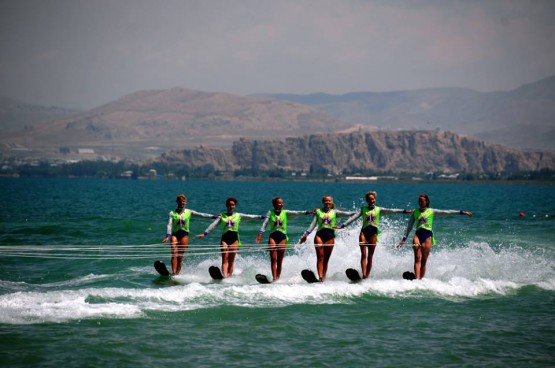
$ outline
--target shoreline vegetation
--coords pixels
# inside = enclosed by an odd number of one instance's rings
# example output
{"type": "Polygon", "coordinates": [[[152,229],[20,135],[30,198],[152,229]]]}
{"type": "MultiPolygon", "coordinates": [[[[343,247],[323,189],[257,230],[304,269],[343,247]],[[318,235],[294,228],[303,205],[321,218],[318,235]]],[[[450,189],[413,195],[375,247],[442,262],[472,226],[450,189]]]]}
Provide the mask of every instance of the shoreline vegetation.
{"type": "Polygon", "coordinates": [[[203,180],[226,181],[230,180],[239,181],[303,181],[350,182],[354,183],[367,182],[387,182],[406,181],[419,182],[432,181],[436,182],[477,181],[540,181],[555,182],[555,170],[545,169],[534,171],[477,173],[459,172],[400,172],[370,171],[331,173],[321,168],[307,172],[292,171],[283,169],[263,170],[242,169],[230,171],[221,171],[208,164],[201,167],[191,167],[183,165],[171,165],[158,163],[144,164],[138,164],[121,161],[117,162],[103,161],[82,161],[75,163],[55,164],[45,161],[26,165],[14,166],[4,165],[0,171],[0,177],[7,178],[23,178],[32,177],[55,178],[85,178],[139,180],[203,180]]]}

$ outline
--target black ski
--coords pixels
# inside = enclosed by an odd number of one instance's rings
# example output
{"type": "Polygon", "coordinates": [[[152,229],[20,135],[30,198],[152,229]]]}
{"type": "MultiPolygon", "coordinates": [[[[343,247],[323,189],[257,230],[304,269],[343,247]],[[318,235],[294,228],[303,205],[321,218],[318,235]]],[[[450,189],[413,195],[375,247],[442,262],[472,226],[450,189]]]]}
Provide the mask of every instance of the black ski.
{"type": "Polygon", "coordinates": [[[172,275],[171,274],[164,263],[164,262],[158,260],[154,262],[154,267],[158,273],[162,276],[168,277],[172,275]]]}
{"type": "Polygon", "coordinates": [[[255,277],[258,282],[262,284],[268,284],[272,282],[272,281],[269,280],[266,275],[262,274],[257,274],[255,277]]]}
{"type": "Polygon", "coordinates": [[[362,279],[359,273],[356,269],[350,268],[345,271],[345,272],[347,276],[349,279],[350,280],[354,282],[358,282],[362,280],[362,279]]]}
{"type": "Polygon", "coordinates": [[[304,280],[309,283],[313,283],[320,282],[320,281],[316,276],[313,271],[312,271],[308,269],[303,269],[305,270],[302,270],[301,274],[304,280]]]}
{"type": "Polygon", "coordinates": [[[224,277],[219,267],[213,266],[212,265],[209,269],[209,273],[211,277],[215,280],[222,280],[224,277]]]}

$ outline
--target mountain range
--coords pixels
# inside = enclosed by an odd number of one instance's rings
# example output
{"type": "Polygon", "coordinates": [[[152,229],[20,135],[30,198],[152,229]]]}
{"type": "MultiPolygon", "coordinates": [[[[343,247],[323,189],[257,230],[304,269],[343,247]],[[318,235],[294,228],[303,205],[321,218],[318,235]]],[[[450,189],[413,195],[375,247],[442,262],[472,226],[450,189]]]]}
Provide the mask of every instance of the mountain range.
{"type": "Polygon", "coordinates": [[[117,159],[145,160],[155,158],[165,152],[204,146],[228,148],[242,138],[261,141],[299,137],[322,133],[347,133],[361,130],[391,132],[405,130],[448,131],[494,144],[501,144],[522,150],[541,151],[553,151],[555,134],[555,76],[522,86],[512,91],[486,93],[457,88],[439,88],[382,93],[362,92],[341,95],[313,94],[306,95],[272,94],[241,96],[224,93],[210,93],[177,87],[169,89],[140,91],[87,111],[72,111],[51,107],[39,107],[4,98],[0,100],[1,156],[8,157],[15,152],[24,152],[25,155],[46,158],[63,156],[69,158],[84,148],[96,155],[117,159]]]}
{"type": "Polygon", "coordinates": [[[260,138],[296,136],[312,132],[328,132],[351,127],[350,123],[341,121],[333,116],[310,106],[267,98],[251,96],[245,97],[222,93],[209,93],[178,88],[162,90],[139,91],[94,109],[46,121],[29,122],[19,131],[3,134],[0,140],[5,151],[13,147],[39,153],[42,158],[58,154],[61,146],[66,151],[75,152],[81,148],[92,149],[100,155],[139,160],[157,155],[168,150],[201,145],[207,145],[223,147],[228,146],[241,137],[260,138]]]}
{"type": "Polygon", "coordinates": [[[371,125],[387,130],[413,129],[422,130],[443,130],[471,136],[489,142],[526,150],[554,150],[555,130],[555,75],[507,92],[491,92],[487,93],[459,88],[439,88],[380,93],[362,92],[339,95],[317,94],[302,95],[284,94],[270,94],[266,96],[282,100],[305,104],[327,112],[341,120],[364,125],[371,125]]]}

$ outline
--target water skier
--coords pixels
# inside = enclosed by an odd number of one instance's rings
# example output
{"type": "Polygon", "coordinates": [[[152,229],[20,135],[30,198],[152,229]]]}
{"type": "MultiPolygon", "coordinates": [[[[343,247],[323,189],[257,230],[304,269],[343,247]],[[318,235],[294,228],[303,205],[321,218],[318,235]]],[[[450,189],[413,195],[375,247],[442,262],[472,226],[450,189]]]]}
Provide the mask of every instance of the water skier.
{"type": "Polygon", "coordinates": [[[268,243],[271,263],[271,269],[273,281],[279,280],[281,273],[283,260],[287,243],[288,243],[287,230],[287,224],[288,218],[310,214],[312,213],[308,211],[295,211],[283,209],[284,205],[283,198],[277,197],[272,199],[273,209],[269,210],[258,234],[255,241],[258,245],[260,243],[267,226],[270,225],[270,234],[268,239],[268,243]]]}
{"type": "Polygon", "coordinates": [[[374,251],[377,245],[378,237],[380,232],[379,227],[379,223],[381,216],[393,214],[403,214],[412,213],[412,210],[383,208],[376,205],[377,192],[371,191],[366,193],[365,198],[367,205],[362,207],[352,216],[346,220],[340,227],[341,229],[346,227],[360,217],[362,217],[362,228],[359,235],[359,244],[361,252],[361,261],[362,279],[369,278],[371,271],[374,251]]]}
{"type": "Polygon", "coordinates": [[[425,194],[421,194],[418,199],[419,208],[414,210],[413,214],[410,218],[407,228],[403,237],[398,246],[403,245],[411,231],[414,224],[416,223],[416,230],[412,241],[414,253],[414,275],[416,279],[421,279],[425,276],[426,268],[426,263],[433,244],[435,244],[435,240],[432,228],[434,215],[452,215],[456,214],[472,216],[472,212],[460,210],[441,210],[429,208],[430,202],[429,197],[425,194]]]}
{"type": "Polygon", "coordinates": [[[243,214],[234,211],[238,203],[236,198],[231,197],[226,200],[226,207],[227,211],[219,214],[214,222],[207,228],[203,234],[197,235],[197,238],[204,238],[221,223],[222,233],[220,242],[220,246],[222,261],[221,271],[224,278],[226,278],[232,275],[234,270],[234,263],[237,252],[240,245],[239,230],[239,226],[242,218],[251,219],[264,219],[266,216],[243,214]]]}
{"type": "Polygon", "coordinates": [[[182,268],[184,253],[188,247],[190,223],[191,217],[212,218],[216,218],[212,215],[198,212],[192,210],[186,209],[187,199],[184,194],[179,194],[176,199],[177,207],[176,209],[169,212],[169,219],[167,225],[166,235],[162,242],[167,243],[171,238],[171,246],[172,254],[171,261],[172,275],[176,275],[180,274],[182,268]]]}
{"type": "Polygon", "coordinates": [[[317,231],[314,239],[314,243],[317,259],[317,270],[320,281],[323,282],[326,276],[328,265],[335,243],[335,236],[336,220],[337,216],[348,216],[353,215],[353,212],[348,212],[334,209],[335,205],[334,205],[332,196],[326,195],[322,199],[323,208],[316,209],[312,222],[301,238],[300,242],[304,243],[313,229],[317,226],[317,231]]]}

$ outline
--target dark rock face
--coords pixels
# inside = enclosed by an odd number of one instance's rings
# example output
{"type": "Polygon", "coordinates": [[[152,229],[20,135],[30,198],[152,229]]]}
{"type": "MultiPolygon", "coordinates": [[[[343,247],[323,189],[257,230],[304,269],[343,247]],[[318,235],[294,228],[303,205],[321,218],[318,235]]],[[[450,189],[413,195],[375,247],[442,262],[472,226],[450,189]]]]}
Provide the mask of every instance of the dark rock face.
{"type": "Polygon", "coordinates": [[[378,131],[342,134],[338,133],[314,135],[280,140],[252,140],[242,139],[234,142],[231,148],[216,148],[202,147],[168,152],[155,161],[179,163],[194,167],[208,164],[219,170],[251,169],[260,170],[282,169],[296,171],[309,171],[315,168],[321,168],[333,173],[341,173],[345,171],[370,170],[397,172],[469,172],[473,173],[492,172],[530,171],[546,168],[551,169],[555,168],[554,154],[544,152],[524,152],[498,145],[490,145],[478,140],[448,132],[422,131],[402,131],[394,132],[378,131]]]}

